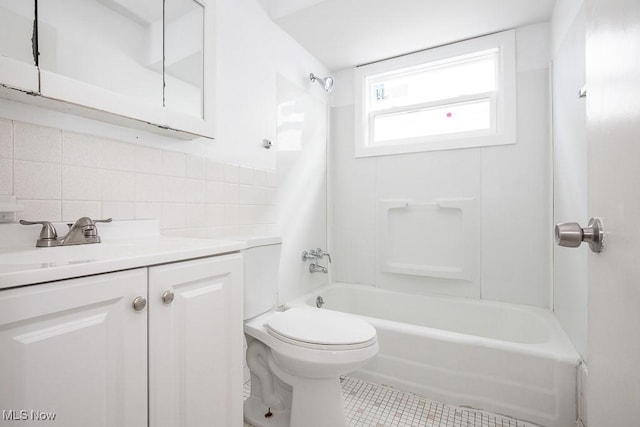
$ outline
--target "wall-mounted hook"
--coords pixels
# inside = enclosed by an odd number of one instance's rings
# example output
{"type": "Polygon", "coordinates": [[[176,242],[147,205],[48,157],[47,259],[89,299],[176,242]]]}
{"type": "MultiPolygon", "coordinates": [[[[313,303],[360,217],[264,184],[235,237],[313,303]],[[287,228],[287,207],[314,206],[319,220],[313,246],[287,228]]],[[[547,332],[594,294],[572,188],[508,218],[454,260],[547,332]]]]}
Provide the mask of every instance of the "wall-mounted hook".
{"type": "Polygon", "coordinates": [[[586,85],[579,90],[579,98],[586,98],[587,94],[587,92],[586,85]]]}

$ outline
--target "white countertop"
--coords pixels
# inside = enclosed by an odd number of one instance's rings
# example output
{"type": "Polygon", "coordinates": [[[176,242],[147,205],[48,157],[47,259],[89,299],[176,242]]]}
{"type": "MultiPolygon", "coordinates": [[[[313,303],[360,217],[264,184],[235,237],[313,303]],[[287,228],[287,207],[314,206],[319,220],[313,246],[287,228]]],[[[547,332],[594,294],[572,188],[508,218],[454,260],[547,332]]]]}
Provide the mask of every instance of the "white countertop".
{"type": "MultiPolygon", "coordinates": [[[[240,241],[173,237],[165,237],[160,235],[157,221],[123,221],[98,225],[102,243],[48,248],[36,248],[35,244],[40,228],[15,225],[0,225],[0,289],[65,279],[166,263],[239,251],[244,248],[245,243],[240,241]]],[[[67,226],[56,224],[56,228],[60,229],[67,226]]]]}

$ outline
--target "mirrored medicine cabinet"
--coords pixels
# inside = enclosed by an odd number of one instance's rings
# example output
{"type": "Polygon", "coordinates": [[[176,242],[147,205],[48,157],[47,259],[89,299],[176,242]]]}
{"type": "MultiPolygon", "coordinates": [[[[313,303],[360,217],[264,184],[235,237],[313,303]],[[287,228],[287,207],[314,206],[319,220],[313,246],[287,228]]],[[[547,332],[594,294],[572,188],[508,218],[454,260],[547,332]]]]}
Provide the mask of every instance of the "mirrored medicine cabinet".
{"type": "Polygon", "coordinates": [[[0,7],[0,96],[113,123],[173,135],[186,140],[201,136],[213,138],[214,56],[214,4],[211,0],[14,0],[3,0],[0,7]]]}

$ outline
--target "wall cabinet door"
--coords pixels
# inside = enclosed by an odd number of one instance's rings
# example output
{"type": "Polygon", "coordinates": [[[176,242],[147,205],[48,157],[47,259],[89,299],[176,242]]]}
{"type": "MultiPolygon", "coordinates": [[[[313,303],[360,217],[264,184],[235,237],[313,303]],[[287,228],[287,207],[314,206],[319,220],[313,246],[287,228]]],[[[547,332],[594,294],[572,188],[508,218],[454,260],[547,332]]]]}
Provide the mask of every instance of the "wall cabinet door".
{"type": "Polygon", "coordinates": [[[153,267],[149,269],[149,372],[150,398],[149,407],[150,425],[155,427],[184,425],[189,427],[210,426],[242,426],[242,352],[243,348],[242,311],[242,255],[236,254],[153,267]]]}
{"type": "Polygon", "coordinates": [[[2,291],[0,297],[0,409],[3,422],[13,419],[38,420],[38,412],[55,414],[56,425],[68,427],[105,426],[124,426],[139,427],[147,424],[147,310],[135,311],[131,303],[137,296],[146,296],[147,282],[147,269],[137,269],[2,291]]]}
{"type": "Polygon", "coordinates": [[[39,91],[38,70],[36,64],[36,42],[34,38],[35,8],[35,0],[3,0],[0,4],[0,83],[5,86],[35,94],[39,91]]]}
{"type": "Polygon", "coordinates": [[[213,109],[211,104],[213,61],[213,2],[206,5],[196,0],[136,1],[102,0],[38,0],[38,45],[41,94],[47,98],[90,108],[94,111],[73,110],[78,113],[118,124],[136,125],[126,122],[127,118],[156,126],[155,130],[164,129],[182,131],[174,136],[192,137],[198,135],[213,137],[212,121],[213,109]],[[113,114],[95,115],[97,111],[113,114]],[[205,41],[205,31],[210,40],[205,41]]]}
{"type": "Polygon", "coordinates": [[[158,0],[132,1],[110,0],[3,0],[0,5],[0,96],[128,127],[142,129],[186,139],[202,136],[214,138],[215,30],[214,0],[158,0]],[[35,98],[24,93],[43,95],[35,98]]]}

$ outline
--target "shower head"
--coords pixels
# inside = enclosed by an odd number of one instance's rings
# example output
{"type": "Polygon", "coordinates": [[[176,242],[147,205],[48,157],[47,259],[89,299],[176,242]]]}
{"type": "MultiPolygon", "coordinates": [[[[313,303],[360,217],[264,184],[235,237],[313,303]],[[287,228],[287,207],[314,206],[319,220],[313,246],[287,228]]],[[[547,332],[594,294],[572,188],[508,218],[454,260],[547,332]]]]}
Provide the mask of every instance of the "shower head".
{"type": "Polygon", "coordinates": [[[324,78],[323,78],[316,76],[312,73],[311,73],[309,77],[311,82],[315,82],[317,81],[322,87],[323,85],[324,90],[329,93],[332,92],[334,85],[334,79],[332,76],[328,76],[324,78]]]}

